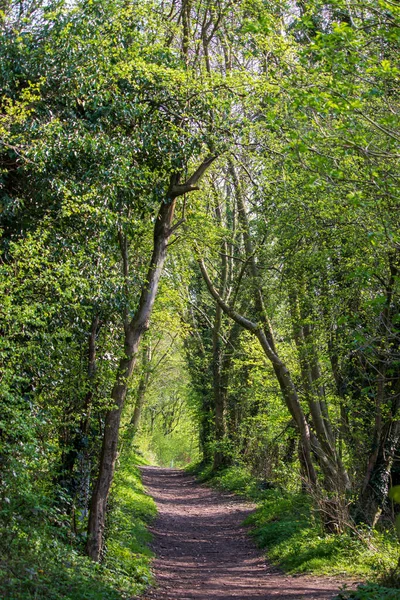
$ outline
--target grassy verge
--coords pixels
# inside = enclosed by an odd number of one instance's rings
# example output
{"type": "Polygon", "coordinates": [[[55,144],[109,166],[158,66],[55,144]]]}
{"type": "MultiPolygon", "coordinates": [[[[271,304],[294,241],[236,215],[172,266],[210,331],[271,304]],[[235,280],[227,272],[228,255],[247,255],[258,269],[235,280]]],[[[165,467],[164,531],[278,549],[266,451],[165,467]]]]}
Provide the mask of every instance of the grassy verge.
{"type": "MultiPolygon", "coordinates": [[[[400,550],[394,531],[362,531],[334,535],[324,533],[318,515],[313,509],[310,499],[303,494],[286,492],[280,489],[263,489],[263,485],[256,481],[243,467],[232,467],[216,474],[212,473],[210,467],[204,467],[200,469],[192,468],[200,480],[207,481],[221,489],[233,492],[252,500],[257,504],[257,508],[247,521],[258,545],[267,551],[269,559],[289,573],[308,573],[318,575],[333,575],[368,580],[375,582],[393,569],[397,562],[400,550]]],[[[381,587],[376,583],[360,587],[358,595],[350,595],[343,594],[341,598],[357,598],[357,600],[392,600],[400,598],[400,591],[381,587]]]]}
{"type": "Polygon", "coordinates": [[[109,573],[116,573],[119,588],[129,596],[140,593],[148,586],[151,581],[150,563],[153,555],[148,547],[151,537],[146,525],[156,516],[156,506],[154,500],[144,492],[144,488],[141,481],[138,465],[143,463],[133,452],[126,457],[118,470],[116,475],[110,504],[111,508],[108,524],[105,567],[109,573]]]}
{"type": "Polygon", "coordinates": [[[399,600],[400,595],[399,593],[399,589],[387,588],[375,583],[369,583],[364,585],[360,585],[357,590],[358,591],[347,593],[340,593],[337,600],[399,600]]]}
{"type": "Polygon", "coordinates": [[[51,516],[51,509],[43,503],[39,510],[24,509],[1,533],[0,540],[0,586],[2,597],[12,600],[123,600],[141,592],[146,588],[151,578],[150,569],[151,552],[148,547],[149,537],[146,525],[157,512],[152,499],[145,495],[139,474],[137,457],[131,454],[125,458],[118,471],[113,489],[107,529],[106,556],[102,564],[96,565],[83,554],[84,538],[71,534],[69,523],[63,522],[63,515],[51,516]]]}

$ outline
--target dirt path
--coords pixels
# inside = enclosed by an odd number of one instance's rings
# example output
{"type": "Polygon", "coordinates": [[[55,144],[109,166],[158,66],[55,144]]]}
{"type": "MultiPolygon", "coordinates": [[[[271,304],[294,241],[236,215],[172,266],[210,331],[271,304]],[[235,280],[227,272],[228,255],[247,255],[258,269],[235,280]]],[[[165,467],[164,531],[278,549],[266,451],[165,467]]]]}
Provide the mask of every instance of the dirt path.
{"type": "Polygon", "coordinates": [[[252,509],[250,505],[235,497],[196,483],[195,479],[181,471],[154,467],[142,467],[143,481],[149,493],[156,501],[159,513],[152,530],[154,537],[152,547],[157,557],[154,563],[157,587],[148,591],[144,596],[144,600],[273,600],[332,600],[341,583],[332,580],[286,576],[266,563],[264,558],[244,529],[241,524],[252,509]]]}

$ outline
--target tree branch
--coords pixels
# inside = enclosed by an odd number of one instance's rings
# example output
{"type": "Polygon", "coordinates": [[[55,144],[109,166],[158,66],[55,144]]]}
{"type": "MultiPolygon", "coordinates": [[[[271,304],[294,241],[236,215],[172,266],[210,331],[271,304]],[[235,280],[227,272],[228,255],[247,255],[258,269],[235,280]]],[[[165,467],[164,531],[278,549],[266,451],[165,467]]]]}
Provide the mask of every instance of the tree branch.
{"type": "Polygon", "coordinates": [[[193,191],[199,190],[199,188],[196,184],[215,160],[216,160],[217,156],[215,155],[210,155],[203,161],[197,169],[185,183],[181,184],[179,182],[179,175],[175,175],[171,177],[171,181],[168,193],[169,198],[173,199],[193,191]]]}
{"type": "Polygon", "coordinates": [[[257,337],[266,355],[274,366],[282,370],[281,375],[288,380],[284,384],[285,389],[283,389],[284,393],[288,395],[287,388],[296,395],[296,403],[297,401],[297,394],[286,367],[272,347],[261,325],[252,321],[235,311],[232,307],[227,304],[216,290],[211,281],[204,263],[203,259],[199,258],[198,262],[204,279],[210,294],[221,308],[225,314],[229,316],[234,321],[257,337]]]}
{"type": "Polygon", "coordinates": [[[236,322],[244,328],[253,333],[255,333],[259,329],[259,325],[251,321],[242,315],[238,313],[223,300],[214,287],[209,276],[203,260],[200,258],[198,262],[205,282],[209,291],[211,295],[224,312],[236,322]]]}

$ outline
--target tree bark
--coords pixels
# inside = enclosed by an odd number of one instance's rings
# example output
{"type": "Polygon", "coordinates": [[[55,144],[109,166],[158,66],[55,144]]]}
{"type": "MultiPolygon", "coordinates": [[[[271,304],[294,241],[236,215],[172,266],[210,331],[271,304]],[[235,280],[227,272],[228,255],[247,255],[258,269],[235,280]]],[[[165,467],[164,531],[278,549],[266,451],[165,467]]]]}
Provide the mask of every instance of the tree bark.
{"type": "Polygon", "coordinates": [[[355,519],[374,527],[386,502],[390,483],[390,473],[396,451],[400,442],[400,423],[399,419],[400,403],[400,382],[398,364],[398,330],[393,321],[398,314],[398,303],[393,301],[396,282],[399,272],[399,263],[398,252],[390,252],[389,257],[389,279],[385,287],[386,302],[381,314],[379,331],[380,339],[375,368],[377,375],[376,379],[375,410],[375,423],[373,435],[373,441],[364,480],[357,504],[355,519]]]}
{"type": "Polygon", "coordinates": [[[148,329],[151,314],[155,299],[167,252],[168,242],[177,225],[173,226],[176,198],[198,189],[197,183],[217,157],[209,155],[186,182],[180,184],[180,174],[171,175],[169,187],[165,201],[161,203],[154,227],[152,256],[146,278],[142,288],[138,309],[132,320],[124,323],[124,356],[120,361],[111,395],[113,406],[106,416],[98,477],[94,487],[91,501],[88,528],[88,539],[86,549],[88,556],[97,562],[100,558],[102,550],[108,497],[114,473],[117,455],[120,420],[132,372],[135,365],[140,342],[144,332],[148,329]]]}
{"type": "MultiPolygon", "coordinates": [[[[384,425],[379,442],[375,451],[376,457],[372,466],[365,479],[362,491],[358,499],[355,515],[356,522],[361,522],[374,527],[387,500],[390,484],[390,474],[394,459],[395,453],[398,448],[400,441],[400,421],[394,416],[384,425]]],[[[396,412],[398,412],[398,406],[396,412]]]]}
{"type": "Polygon", "coordinates": [[[213,340],[213,388],[214,404],[215,426],[215,435],[216,449],[214,452],[214,469],[219,469],[223,466],[225,461],[224,452],[222,447],[226,434],[225,411],[225,399],[222,390],[221,382],[222,352],[220,336],[221,323],[222,313],[221,309],[217,304],[212,334],[213,340]]]}
{"type": "MultiPolygon", "coordinates": [[[[227,434],[226,423],[226,394],[223,385],[222,363],[223,361],[223,348],[221,343],[222,311],[221,307],[216,302],[215,309],[215,315],[212,333],[213,363],[213,387],[215,418],[215,435],[216,449],[214,453],[213,461],[214,469],[218,470],[227,464],[226,457],[223,446],[227,434]]],[[[226,288],[228,271],[227,266],[227,245],[224,239],[221,243],[221,279],[218,293],[224,297],[226,288]]],[[[215,208],[216,219],[221,226],[222,224],[222,216],[220,208],[217,201],[215,208]]]]}
{"type": "Polygon", "coordinates": [[[150,373],[149,368],[149,364],[151,360],[151,347],[149,343],[145,346],[142,357],[142,365],[143,371],[139,382],[134,410],[131,421],[131,425],[133,429],[133,435],[137,430],[139,426],[140,421],[146,392],[148,385],[150,373]]]}
{"type": "Polygon", "coordinates": [[[190,32],[190,28],[191,6],[192,2],[189,0],[182,0],[181,17],[183,29],[182,46],[182,54],[186,64],[188,64],[189,54],[190,32]]]}

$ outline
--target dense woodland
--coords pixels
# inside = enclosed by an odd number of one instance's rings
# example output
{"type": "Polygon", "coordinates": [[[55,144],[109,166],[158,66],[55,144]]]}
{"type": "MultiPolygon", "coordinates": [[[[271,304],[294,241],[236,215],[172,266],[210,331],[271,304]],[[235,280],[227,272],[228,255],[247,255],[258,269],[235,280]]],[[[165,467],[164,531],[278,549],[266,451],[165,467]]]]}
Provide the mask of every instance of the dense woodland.
{"type": "Polygon", "coordinates": [[[400,479],[400,381],[399,76],[400,6],[393,0],[165,0],[0,0],[0,220],[1,234],[0,519],[2,528],[0,570],[9,598],[123,598],[118,595],[81,595],[41,586],[40,554],[52,547],[54,563],[65,564],[67,547],[87,570],[105,568],[113,544],[107,542],[115,477],[122,481],[134,449],[166,466],[198,460],[216,473],[228,468],[251,474],[261,487],[308,497],[326,535],[393,530],[400,479]]]}

